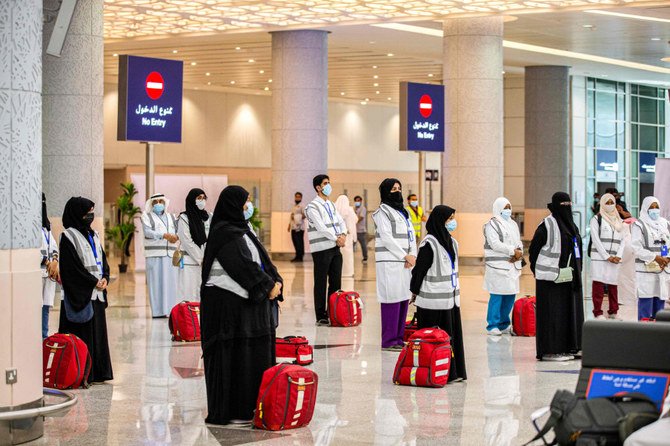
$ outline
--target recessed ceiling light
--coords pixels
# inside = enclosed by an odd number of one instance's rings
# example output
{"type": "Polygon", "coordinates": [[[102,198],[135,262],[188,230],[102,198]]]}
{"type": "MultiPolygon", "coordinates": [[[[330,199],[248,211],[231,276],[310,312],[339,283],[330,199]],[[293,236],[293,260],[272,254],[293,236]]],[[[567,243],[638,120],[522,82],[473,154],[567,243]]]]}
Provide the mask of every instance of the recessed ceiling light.
{"type": "Polygon", "coordinates": [[[670,62],[670,57],[665,57],[659,60],[662,60],[660,61],[666,62],[670,62]]]}
{"type": "Polygon", "coordinates": [[[264,74],[266,72],[263,70],[259,70],[260,75],[261,74],[264,74]]]}
{"type": "Polygon", "coordinates": [[[365,98],[365,100],[366,102],[370,100],[369,98],[365,98]]]}
{"type": "Polygon", "coordinates": [[[178,50],[173,50],[172,52],[173,54],[177,54],[178,52],[178,50]]]}
{"type": "Polygon", "coordinates": [[[500,73],[504,75],[505,74],[507,73],[503,70],[503,71],[500,73]]]}
{"type": "Polygon", "coordinates": [[[372,67],[373,69],[377,69],[379,67],[377,65],[373,65],[372,67]]]}
{"type": "Polygon", "coordinates": [[[387,97],[387,101],[388,99],[389,101],[393,99],[391,97],[387,97]]]}
{"type": "Polygon", "coordinates": [[[379,76],[378,75],[374,75],[373,77],[374,79],[378,79],[379,76]]]}
{"type": "Polygon", "coordinates": [[[606,78],[604,77],[608,77],[608,74],[601,74],[601,77],[606,78]]]}
{"type": "Polygon", "coordinates": [[[591,29],[594,29],[595,27],[595,25],[589,24],[585,24],[581,26],[583,26],[583,28],[591,29]]]}
{"type": "Polygon", "coordinates": [[[654,37],[649,40],[654,41],[659,41],[662,39],[658,37],[654,37]]]}
{"type": "Polygon", "coordinates": [[[363,101],[361,101],[360,104],[363,105],[367,105],[367,102],[363,101]]]}
{"type": "Polygon", "coordinates": [[[272,79],[268,79],[268,83],[272,83],[272,79]]]}
{"type": "Polygon", "coordinates": [[[431,72],[430,74],[429,72],[428,77],[433,77],[434,76],[431,72]]]}
{"type": "Polygon", "coordinates": [[[253,59],[249,59],[248,61],[249,63],[253,63],[256,61],[253,59]]]}
{"type": "Polygon", "coordinates": [[[115,53],[114,52],[113,57],[118,57],[118,55],[119,54],[115,53]]]}
{"type": "Polygon", "coordinates": [[[376,95],[380,94],[380,91],[376,91],[375,94],[378,94],[376,95]]]}
{"type": "Polygon", "coordinates": [[[345,92],[340,92],[340,95],[343,96],[345,95],[345,92]]]}
{"type": "Polygon", "coordinates": [[[230,84],[234,84],[237,82],[233,80],[232,81],[231,79],[230,84]]]}
{"type": "Polygon", "coordinates": [[[387,53],[388,58],[389,57],[393,57],[395,55],[392,53],[387,53]]]}
{"type": "Polygon", "coordinates": [[[210,76],[212,74],[210,72],[206,72],[205,74],[206,76],[210,76]]]}
{"type": "Polygon", "coordinates": [[[240,49],[241,51],[241,46],[240,48],[239,46],[234,49],[239,51],[240,49]]]}
{"type": "Polygon", "coordinates": [[[379,83],[373,83],[374,88],[375,87],[379,86],[379,83]]]}
{"type": "Polygon", "coordinates": [[[374,44],[377,42],[373,41],[369,41],[370,44],[374,44]]]}
{"type": "Polygon", "coordinates": [[[190,65],[192,66],[196,66],[197,64],[197,62],[191,62],[190,65]]]}
{"type": "Polygon", "coordinates": [[[269,91],[269,87],[265,86],[267,87],[264,87],[265,92],[266,91],[269,91]]]}
{"type": "Polygon", "coordinates": [[[207,85],[211,85],[211,82],[208,82],[207,85]]]}

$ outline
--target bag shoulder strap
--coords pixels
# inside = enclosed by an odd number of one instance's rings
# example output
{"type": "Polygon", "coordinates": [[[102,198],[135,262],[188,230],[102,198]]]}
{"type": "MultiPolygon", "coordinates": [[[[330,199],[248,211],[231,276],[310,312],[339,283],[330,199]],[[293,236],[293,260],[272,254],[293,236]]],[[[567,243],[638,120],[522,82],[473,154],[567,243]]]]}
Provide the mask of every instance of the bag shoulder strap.
{"type": "Polygon", "coordinates": [[[547,443],[544,439],[544,436],[552,430],[565,415],[565,410],[571,406],[573,406],[577,399],[574,394],[566,390],[558,390],[555,394],[550,405],[550,416],[543,427],[533,439],[523,445],[526,446],[540,439],[547,445],[551,446],[557,444],[557,439],[554,439],[551,443],[547,443]]]}

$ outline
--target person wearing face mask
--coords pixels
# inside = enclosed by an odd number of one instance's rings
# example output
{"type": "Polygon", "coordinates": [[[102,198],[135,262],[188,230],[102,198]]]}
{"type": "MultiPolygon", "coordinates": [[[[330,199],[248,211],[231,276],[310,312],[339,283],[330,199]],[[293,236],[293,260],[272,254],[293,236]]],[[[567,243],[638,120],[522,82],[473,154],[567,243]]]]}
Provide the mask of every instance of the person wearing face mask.
{"type": "Polygon", "coordinates": [[[518,226],[511,218],[512,212],[511,203],[505,197],[500,197],[493,202],[493,217],[484,227],[484,248],[485,266],[484,287],[490,294],[487,315],[487,334],[495,336],[511,333],[510,315],[516,296],[519,292],[519,281],[522,267],[523,247],[518,226]]]}
{"type": "Polygon", "coordinates": [[[408,206],[406,208],[409,214],[415,233],[416,240],[421,240],[422,223],[427,221],[427,217],[425,216],[424,211],[419,205],[418,196],[415,194],[410,194],[407,198],[408,206]]]}
{"type": "Polygon", "coordinates": [[[376,280],[378,301],[381,305],[381,349],[389,351],[401,351],[404,345],[403,337],[410,296],[409,288],[411,277],[410,271],[416,262],[417,246],[414,231],[407,210],[403,207],[402,188],[400,181],[394,178],[387,178],[379,186],[381,205],[372,215],[375,226],[376,280]]]}
{"type": "Polygon", "coordinates": [[[295,251],[295,257],[290,261],[294,263],[297,262],[299,263],[303,261],[304,251],[304,231],[305,209],[304,205],[302,203],[303,196],[301,192],[296,192],[294,195],[294,202],[295,204],[292,209],[290,216],[290,221],[288,227],[288,231],[290,232],[292,241],[295,251]]]}
{"type": "Polygon", "coordinates": [[[203,189],[195,188],[189,191],[185,203],[185,211],[179,215],[177,233],[183,255],[180,263],[178,272],[179,300],[194,301],[200,301],[201,269],[205,246],[210,226],[211,214],[205,209],[207,197],[203,189]]]}
{"type": "Polygon", "coordinates": [[[607,286],[608,300],[608,318],[622,320],[618,316],[618,284],[621,264],[624,254],[624,224],[616,205],[616,198],[611,193],[605,193],[600,200],[599,213],[591,219],[590,226],[591,240],[589,250],[591,263],[593,313],[596,319],[605,319],[602,308],[605,289],[607,286]]]}
{"type": "Polygon", "coordinates": [[[670,257],[668,251],[668,247],[670,243],[670,222],[661,216],[660,201],[654,197],[646,197],[643,201],[640,212],[640,218],[632,225],[632,245],[636,260],[636,271],[638,290],[638,319],[649,318],[654,319],[657,312],[663,309],[664,303],[668,298],[670,293],[670,257]]]}
{"type": "Polygon", "coordinates": [[[214,211],[211,227],[206,245],[202,269],[201,333],[208,411],[206,422],[219,425],[250,423],[253,417],[256,400],[264,371],[275,365],[275,326],[272,313],[273,302],[282,299],[282,279],[272,262],[268,253],[250,229],[247,222],[253,213],[248,191],[240,186],[228,186],[221,193],[214,211]]]}
{"type": "Polygon", "coordinates": [[[177,272],[172,264],[172,258],[177,248],[178,236],[176,232],[176,224],[173,216],[166,211],[170,201],[162,194],[158,193],[151,196],[145,205],[145,211],[142,215],[141,219],[144,235],[144,252],[146,259],[146,267],[147,281],[152,314],[154,318],[168,317],[171,310],[176,303],[177,285],[177,272]]]}
{"type": "Polygon", "coordinates": [[[366,263],[368,259],[367,236],[367,210],[363,203],[363,198],[357,195],[354,199],[354,209],[357,219],[356,228],[358,245],[360,246],[362,254],[362,259],[363,263],[366,263]]]}
{"type": "Polygon", "coordinates": [[[48,217],[46,203],[46,197],[42,193],[42,210],[41,247],[40,251],[41,257],[42,283],[43,302],[42,311],[42,335],[43,339],[48,337],[49,317],[49,313],[54,304],[57,280],[59,280],[58,261],[59,256],[58,251],[58,245],[51,231],[51,225],[48,217]]]}
{"type": "Polygon", "coordinates": [[[460,307],[460,291],[458,249],[458,244],[451,234],[457,227],[454,208],[438,204],[432,211],[426,225],[427,234],[420,245],[415,267],[412,271],[410,287],[413,301],[417,308],[417,323],[419,328],[439,327],[447,332],[451,338],[453,357],[448,382],[459,381],[467,379],[460,307]]]}
{"type": "Polygon", "coordinates": [[[63,290],[58,332],[74,334],[86,342],[92,361],[92,366],[88,381],[90,383],[112,380],[113,374],[109,348],[105,313],[108,305],[107,290],[110,272],[108,263],[98,235],[91,227],[94,217],[94,202],[82,197],[71,197],[65,205],[62,221],[65,229],[60,238],[60,275],[63,290]]]}
{"type": "Polygon", "coordinates": [[[332,192],[329,176],[321,174],[313,177],[313,186],[318,195],[307,206],[305,211],[308,222],[308,238],[314,266],[314,288],[313,292],[316,321],[317,326],[329,326],[327,307],[327,296],[341,289],[341,281],[343,260],[340,248],[345,245],[347,232],[346,224],[329,198],[332,192]]]}
{"type": "Polygon", "coordinates": [[[551,213],[538,227],[529,248],[530,266],[536,280],[536,356],[538,360],[549,361],[566,361],[575,359],[574,354],[581,351],[581,333],[584,320],[583,301],[583,292],[581,280],[582,260],[582,246],[580,233],[572,218],[572,205],[570,196],[564,192],[557,192],[552,197],[552,202],[547,205],[551,213]]]}

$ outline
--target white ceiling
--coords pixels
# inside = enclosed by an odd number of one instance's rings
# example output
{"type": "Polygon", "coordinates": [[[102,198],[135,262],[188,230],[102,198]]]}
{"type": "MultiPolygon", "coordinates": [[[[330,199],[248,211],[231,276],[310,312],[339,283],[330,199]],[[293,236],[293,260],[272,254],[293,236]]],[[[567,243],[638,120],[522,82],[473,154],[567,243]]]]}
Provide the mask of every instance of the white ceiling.
{"type": "MultiPolygon", "coordinates": [[[[670,84],[670,64],[659,60],[670,55],[670,0],[662,5],[615,9],[611,11],[663,19],[667,22],[650,21],[578,11],[550,12],[518,15],[518,20],[505,23],[504,37],[506,45],[504,53],[505,70],[509,73],[520,73],[526,65],[551,64],[570,65],[574,74],[584,74],[621,80],[670,84]],[[643,64],[642,68],[621,66],[621,62],[643,64]],[[546,49],[564,51],[556,54],[546,49]],[[591,60],[591,56],[600,57],[598,61],[591,60]]],[[[344,99],[396,102],[398,98],[398,83],[402,80],[428,82],[441,80],[442,64],[442,39],[437,36],[364,25],[338,25],[322,28],[329,30],[329,96],[344,99]]],[[[158,35],[121,40],[107,38],[105,45],[105,76],[107,82],[115,82],[118,68],[116,54],[130,54],[185,60],[185,81],[187,88],[242,90],[259,94],[269,94],[271,90],[271,37],[265,29],[256,32],[211,32],[194,34],[158,35]]],[[[105,9],[124,3],[165,4],[187,4],[225,3],[214,1],[148,0],[106,0],[105,9]]],[[[322,2],[278,1],[235,1],[236,5],[266,4],[274,7],[322,2]]],[[[423,20],[411,24],[438,35],[441,22],[423,20]]],[[[333,4],[377,5],[397,2],[341,0],[327,3],[333,4]]],[[[441,3],[538,4],[538,2],[445,2],[438,0],[425,0],[425,4],[441,3]]],[[[576,2],[542,2],[544,3],[586,3],[576,2]]],[[[106,33],[110,26],[106,17],[106,33]]],[[[352,19],[341,20],[349,24],[352,19]]],[[[418,2],[406,1],[404,5],[418,2]]]]}

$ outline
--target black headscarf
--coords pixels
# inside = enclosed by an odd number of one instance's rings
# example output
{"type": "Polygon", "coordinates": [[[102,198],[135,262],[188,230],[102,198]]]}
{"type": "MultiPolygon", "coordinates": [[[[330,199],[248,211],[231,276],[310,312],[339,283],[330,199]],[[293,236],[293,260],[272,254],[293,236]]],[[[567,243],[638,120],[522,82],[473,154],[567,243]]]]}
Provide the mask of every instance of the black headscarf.
{"type": "Polygon", "coordinates": [[[404,215],[405,219],[409,217],[408,211],[404,208],[402,194],[401,192],[391,193],[391,190],[397,182],[402,188],[401,182],[397,179],[393,178],[387,178],[380,184],[379,189],[382,203],[387,205],[400,212],[404,215]]]}
{"type": "Polygon", "coordinates": [[[547,205],[552,214],[557,221],[561,230],[566,232],[574,237],[579,237],[579,231],[573,220],[572,213],[572,205],[561,205],[562,202],[572,202],[569,194],[562,192],[557,192],[552,197],[552,202],[547,205]]]}
{"type": "Polygon", "coordinates": [[[454,209],[444,205],[437,205],[432,211],[426,223],[426,227],[427,233],[435,237],[438,241],[448,252],[452,260],[455,259],[455,252],[451,235],[445,226],[446,222],[456,211],[454,209]]]}
{"type": "Polygon", "coordinates": [[[205,209],[201,210],[197,207],[195,202],[197,197],[200,195],[206,195],[202,189],[196,188],[191,189],[186,198],[185,205],[185,213],[188,218],[189,226],[191,237],[194,243],[200,247],[207,242],[207,237],[204,222],[208,220],[209,216],[208,212],[205,209]]]}
{"type": "Polygon", "coordinates": [[[85,222],[83,218],[95,205],[95,203],[88,199],[83,197],[72,197],[67,202],[64,209],[62,221],[63,225],[66,229],[71,227],[76,229],[84,235],[87,236],[91,230],[90,225],[85,222]]]}
{"type": "Polygon", "coordinates": [[[44,193],[42,193],[42,227],[48,230],[49,232],[51,229],[51,225],[48,216],[46,202],[46,198],[44,193]]]}

